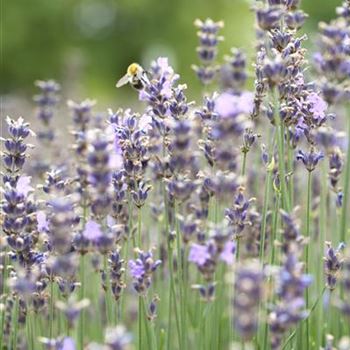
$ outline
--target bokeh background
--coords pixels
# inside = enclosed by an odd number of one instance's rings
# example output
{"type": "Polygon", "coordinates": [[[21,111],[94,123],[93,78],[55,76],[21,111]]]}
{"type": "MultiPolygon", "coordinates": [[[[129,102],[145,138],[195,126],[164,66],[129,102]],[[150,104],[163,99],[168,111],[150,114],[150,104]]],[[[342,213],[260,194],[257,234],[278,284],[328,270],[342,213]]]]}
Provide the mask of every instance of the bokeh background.
{"type": "MultiPolygon", "coordinates": [[[[254,40],[253,13],[249,10],[253,2],[244,0],[12,0],[4,0],[2,4],[2,55],[0,92],[3,97],[15,96],[30,100],[36,90],[33,84],[33,80],[54,78],[63,85],[63,98],[69,97],[77,100],[87,97],[93,97],[103,104],[125,104],[129,98],[135,98],[132,90],[127,88],[115,90],[115,81],[123,75],[129,63],[135,60],[147,66],[151,60],[161,55],[169,57],[170,61],[190,88],[189,93],[191,98],[195,98],[200,88],[190,67],[197,59],[195,51],[197,39],[193,25],[194,19],[210,17],[216,20],[222,19],[226,22],[222,33],[226,40],[220,44],[220,60],[233,46],[245,49],[249,57],[253,54],[254,40]]],[[[335,8],[342,0],[302,0],[302,7],[310,16],[304,29],[310,37],[309,46],[316,45],[314,40],[318,21],[329,21],[335,14],[335,8]]]]}

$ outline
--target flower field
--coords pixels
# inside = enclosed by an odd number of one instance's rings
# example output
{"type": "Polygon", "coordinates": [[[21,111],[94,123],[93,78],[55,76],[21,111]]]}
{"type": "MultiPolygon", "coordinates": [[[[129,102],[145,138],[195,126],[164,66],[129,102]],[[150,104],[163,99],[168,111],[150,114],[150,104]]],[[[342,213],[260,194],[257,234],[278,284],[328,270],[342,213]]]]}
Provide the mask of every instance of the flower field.
{"type": "Polygon", "coordinates": [[[28,123],[26,116],[1,116],[4,127],[1,131],[0,294],[0,350],[200,350],[243,349],[350,350],[350,0],[334,9],[334,19],[328,23],[320,22],[314,51],[306,49],[309,37],[301,31],[308,14],[299,8],[299,0],[270,0],[254,2],[256,40],[246,45],[255,47],[254,58],[248,58],[244,48],[232,48],[230,52],[220,52],[224,22],[210,19],[194,20],[198,37],[197,60],[192,67],[194,75],[202,85],[202,98],[197,101],[188,99],[191,89],[166,57],[156,57],[145,67],[131,61],[125,75],[117,82],[118,89],[125,89],[138,98],[138,106],[114,110],[91,99],[79,101],[65,92],[58,82],[51,80],[36,80],[35,123],[28,123]],[[254,82],[252,89],[247,85],[251,74],[254,82]]]}

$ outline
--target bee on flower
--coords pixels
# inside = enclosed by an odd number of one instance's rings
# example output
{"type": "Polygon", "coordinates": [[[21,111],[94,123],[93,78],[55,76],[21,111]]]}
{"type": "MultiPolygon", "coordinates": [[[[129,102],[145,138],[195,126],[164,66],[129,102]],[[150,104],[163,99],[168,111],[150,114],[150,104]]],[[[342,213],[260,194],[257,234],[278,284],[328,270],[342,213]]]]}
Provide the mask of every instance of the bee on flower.
{"type": "Polygon", "coordinates": [[[145,86],[146,85],[150,84],[150,82],[147,73],[140,65],[136,63],[133,63],[128,66],[126,74],[120,79],[119,80],[116,85],[117,88],[121,87],[129,83],[134,89],[138,90],[142,90],[145,86]]]}

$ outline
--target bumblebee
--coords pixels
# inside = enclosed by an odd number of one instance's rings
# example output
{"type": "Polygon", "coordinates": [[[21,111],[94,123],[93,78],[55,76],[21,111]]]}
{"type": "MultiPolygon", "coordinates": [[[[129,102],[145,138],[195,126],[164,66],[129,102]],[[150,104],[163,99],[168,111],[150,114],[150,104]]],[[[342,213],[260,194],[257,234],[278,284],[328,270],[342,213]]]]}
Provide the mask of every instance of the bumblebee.
{"type": "Polygon", "coordinates": [[[125,85],[129,83],[133,88],[137,90],[141,90],[147,85],[150,83],[147,73],[140,65],[136,63],[133,63],[129,65],[127,69],[127,73],[117,82],[116,87],[118,88],[125,85]]]}

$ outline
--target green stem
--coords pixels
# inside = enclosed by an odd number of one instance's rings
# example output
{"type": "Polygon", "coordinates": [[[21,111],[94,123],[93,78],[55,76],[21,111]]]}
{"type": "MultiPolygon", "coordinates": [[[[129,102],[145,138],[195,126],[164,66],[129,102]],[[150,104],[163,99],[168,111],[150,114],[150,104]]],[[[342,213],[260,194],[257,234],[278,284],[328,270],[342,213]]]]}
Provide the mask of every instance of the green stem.
{"type": "Polygon", "coordinates": [[[12,319],[13,335],[13,342],[12,340],[13,349],[17,349],[17,340],[18,324],[19,306],[19,297],[17,294],[16,298],[14,310],[12,319]]]}
{"type": "Polygon", "coordinates": [[[104,256],[104,267],[106,282],[106,290],[105,295],[106,301],[105,306],[106,304],[106,310],[107,324],[110,325],[112,321],[111,310],[112,305],[111,300],[111,293],[110,276],[108,268],[108,256],[106,253],[104,256]]]}
{"type": "MultiPolygon", "coordinates": [[[[85,254],[82,254],[80,258],[80,279],[81,283],[80,292],[80,298],[81,300],[85,298],[85,254]]],[[[84,346],[84,335],[85,333],[84,328],[85,314],[84,310],[82,310],[80,318],[79,327],[79,335],[80,349],[82,350],[84,346]]]]}
{"type": "Polygon", "coordinates": [[[290,135],[288,131],[286,136],[287,138],[287,159],[289,178],[288,188],[289,194],[289,203],[291,204],[291,208],[293,208],[294,198],[294,191],[293,172],[293,150],[291,146],[290,145],[290,135]]]}
{"type": "Polygon", "coordinates": [[[240,256],[240,236],[237,236],[236,239],[236,260],[238,263],[240,256]]]}
{"type": "Polygon", "coordinates": [[[184,282],[183,263],[181,245],[181,239],[180,234],[179,223],[177,218],[178,210],[178,205],[175,200],[174,209],[174,214],[176,234],[177,252],[177,261],[178,261],[177,265],[178,277],[179,286],[180,306],[180,313],[181,327],[182,345],[181,349],[186,349],[186,344],[185,327],[186,329],[185,321],[184,298],[183,299],[184,293],[184,282]]]}
{"type": "Polygon", "coordinates": [[[243,151],[245,152],[241,152],[243,153],[242,168],[241,171],[241,175],[243,176],[245,175],[246,165],[247,152],[243,151]]]}
{"type": "Polygon", "coordinates": [[[290,210],[289,198],[288,191],[286,184],[285,162],[284,159],[284,127],[281,123],[281,125],[279,125],[278,142],[278,146],[279,162],[278,161],[280,178],[282,197],[282,202],[285,209],[285,210],[289,212],[290,210]]]}
{"type": "Polygon", "coordinates": [[[271,265],[274,266],[275,264],[276,251],[275,242],[277,235],[278,220],[279,216],[280,204],[280,193],[278,192],[276,192],[276,199],[274,213],[273,217],[272,236],[272,244],[271,261],[271,265]]]}
{"type": "Polygon", "coordinates": [[[138,247],[141,248],[142,242],[141,228],[142,220],[142,209],[140,208],[138,208],[138,247]]]}
{"type": "MultiPolygon", "coordinates": [[[[1,326],[0,331],[0,349],[2,349],[3,340],[4,336],[3,332],[4,326],[5,310],[4,306],[0,311],[1,319],[0,328],[1,326]]],[[[6,297],[4,300],[4,305],[6,302],[6,297]]]]}
{"type": "MultiPolygon", "coordinates": [[[[305,257],[306,274],[307,273],[309,272],[309,255],[310,235],[310,222],[311,200],[311,194],[312,176],[312,172],[308,172],[307,194],[307,201],[306,206],[307,204],[306,213],[306,238],[309,239],[309,240],[306,245],[305,250],[306,259],[305,257]]],[[[309,349],[310,337],[309,339],[310,333],[309,317],[306,321],[306,344],[307,344],[306,348],[309,349]]],[[[310,308],[309,307],[309,290],[307,287],[306,292],[306,309],[310,308]]]]}
{"type": "Polygon", "coordinates": [[[145,302],[145,300],[142,296],[141,299],[141,306],[143,310],[143,319],[145,327],[147,340],[148,349],[157,349],[157,347],[154,342],[154,338],[151,333],[151,328],[149,322],[147,318],[147,310],[145,302]]]}
{"type": "Polygon", "coordinates": [[[144,349],[142,347],[142,317],[143,312],[142,301],[142,296],[139,296],[138,299],[138,349],[140,350],[144,349]]]}
{"type": "Polygon", "coordinates": [[[283,207],[288,213],[290,210],[290,205],[288,191],[286,184],[285,160],[284,137],[284,126],[280,119],[279,114],[278,91],[277,93],[277,89],[274,93],[274,106],[275,108],[274,117],[276,128],[277,141],[278,151],[278,164],[282,198],[283,207]]]}
{"type": "Polygon", "coordinates": [[[261,240],[259,257],[261,262],[263,263],[264,261],[264,252],[266,233],[267,215],[268,205],[270,194],[271,181],[272,175],[272,171],[268,169],[267,174],[265,181],[264,200],[263,209],[261,236],[261,240]]]}
{"type": "Polygon", "coordinates": [[[50,283],[50,307],[49,326],[49,336],[51,340],[53,337],[53,329],[54,311],[54,284],[53,277],[51,274],[50,283]]]}
{"type": "MultiPolygon", "coordinates": [[[[321,261],[323,259],[324,245],[325,240],[326,242],[327,222],[327,190],[328,186],[327,179],[327,167],[324,161],[321,166],[321,172],[322,170],[321,179],[321,192],[320,213],[319,211],[320,219],[320,233],[318,236],[318,242],[317,246],[318,250],[318,254],[317,261],[321,261]]],[[[324,284],[324,269],[319,269],[318,276],[318,289],[321,289],[324,284]]],[[[318,308],[318,316],[317,314],[319,324],[322,325],[324,324],[323,319],[324,321],[324,309],[321,304],[318,308]]],[[[323,331],[317,333],[317,341],[316,348],[318,349],[321,347],[322,341],[323,331]]]]}
{"type": "Polygon", "coordinates": [[[162,183],[162,188],[164,200],[165,212],[165,232],[167,241],[168,253],[168,265],[170,278],[169,295],[169,301],[168,320],[167,343],[167,349],[170,349],[172,329],[171,328],[173,315],[172,312],[172,305],[174,308],[176,327],[178,336],[179,348],[181,348],[181,337],[180,324],[178,314],[176,299],[175,287],[173,265],[173,252],[172,243],[170,242],[169,231],[169,208],[168,201],[166,195],[165,185],[162,183]]]}
{"type": "MultiPolygon", "coordinates": [[[[173,250],[170,244],[168,242],[169,262],[170,286],[169,293],[169,298],[174,306],[174,309],[176,325],[178,337],[179,345],[180,349],[182,349],[181,330],[176,299],[175,284],[174,280],[173,261],[173,250]]],[[[168,344],[170,344],[171,324],[171,320],[173,316],[171,308],[169,308],[168,329],[168,344]]]]}
{"type": "Polygon", "coordinates": [[[341,227],[341,241],[344,242],[346,241],[347,221],[348,213],[349,213],[347,209],[348,207],[349,196],[350,188],[350,116],[348,116],[348,141],[347,156],[345,173],[344,184],[344,195],[342,208],[341,227]]]}

